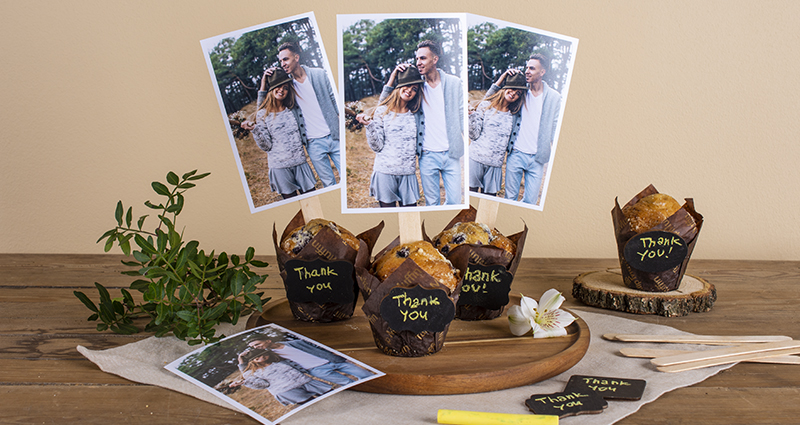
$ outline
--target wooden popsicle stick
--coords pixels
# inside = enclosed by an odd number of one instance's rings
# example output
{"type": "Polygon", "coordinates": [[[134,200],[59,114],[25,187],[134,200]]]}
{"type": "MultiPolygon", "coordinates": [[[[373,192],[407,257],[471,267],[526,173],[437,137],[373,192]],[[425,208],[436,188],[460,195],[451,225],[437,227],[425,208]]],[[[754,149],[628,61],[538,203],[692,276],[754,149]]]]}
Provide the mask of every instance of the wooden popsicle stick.
{"type": "Polygon", "coordinates": [[[489,199],[480,198],[475,220],[476,222],[486,224],[492,230],[495,226],[498,209],[500,203],[489,199]]]}
{"type": "MultiPolygon", "coordinates": [[[[800,353],[800,341],[793,341],[786,341],[740,345],[716,349],[656,358],[651,360],[653,364],[660,367],[692,362],[699,362],[707,360],[721,360],[732,357],[739,357],[750,354],[761,354],[753,358],[800,353]]],[[[724,362],[719,364],[728,363],[724,362]]]]}
{"type": "Polygon", "coordinates": [[[750,360],[781,356],[800,353],[800,347],[792,348],[780,349],[764,352],[749,353],[715,358],[712,358],[657,367],[657,370],[671,373],[685,371],[731,363],[742,362],[750,360]]]}
{"type": "Polygon", "coordinates": [[[321,203],[318,196],[313,196],[299,201],[305,222],[309,221],[316,218],[324,218],[322,211],[321,203]]]}
{"type": "Polygon", "coordinates": [[[419,241],[423,240],[421,227],[420,214],[417,210],[412,212],[398,212],[400,244],[404,244],[419,241]]]}
{"type": "Polygon", "coordinates": [[[630,342],[659,343],[680,343],[695,344],[718,345],[738,345],[746,343],[761,343],[785,341],[789,341],[793,339],[788,336],[725,336],[703,335],[643,335],[615,334],[611,333],[602,335],[604,339],[615,341],[630,342]]]}
{"type": "MultiPolygon", "coordinates": [[[[620,353],[625,357],[640,358],[653,358],[677,355],[682,354],[692,353],[693,351],[662,349],[651,349],[627,347],[620,349],[620,353]]],[[[756,363],[783,364],[800,364],[800,356],[788,355],[784,356],[780,356],[747,360],[745,362],[756,363]]]]}

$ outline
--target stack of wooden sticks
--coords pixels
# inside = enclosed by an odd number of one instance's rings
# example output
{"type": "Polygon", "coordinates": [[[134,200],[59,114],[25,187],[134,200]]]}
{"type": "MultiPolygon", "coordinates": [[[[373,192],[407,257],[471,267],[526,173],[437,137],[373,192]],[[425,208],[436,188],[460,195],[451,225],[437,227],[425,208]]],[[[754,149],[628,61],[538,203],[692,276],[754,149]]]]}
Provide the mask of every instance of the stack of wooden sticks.
{"type": "Polygon", "coordinates": [[[648,349],[627,347],[619,349],[622,355],[628,357],[649,358],[659,371],[666,372],[678,372],[738,362],[750,362],[784,364],[800,364],[800,356],[793,355],[800,353],[800,342],[787,336],[722,336],[700,335],[642,335],[604,334],[603,339],[619,342],[693,344],[727,346],[722,348],[698,351],[690,351],[670,349],[648,349]]]}

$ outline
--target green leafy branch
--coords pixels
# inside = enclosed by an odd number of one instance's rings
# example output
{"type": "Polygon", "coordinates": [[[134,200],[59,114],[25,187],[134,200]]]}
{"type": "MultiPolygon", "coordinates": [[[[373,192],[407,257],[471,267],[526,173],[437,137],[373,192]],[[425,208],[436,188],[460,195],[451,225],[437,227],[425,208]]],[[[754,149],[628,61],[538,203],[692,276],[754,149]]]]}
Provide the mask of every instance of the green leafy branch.
{"type": "Polygon", "coordinates": [[[265,267],[269,264],[254,259],[255,251],[253,247],[248,248],[243,259],[236,255],[228,256],[224,251],[216,257],[213,250],[208,254],[201,250],[197,241],[184,242],[183,233],[176,230],[177,219],[184,206],[184,192],[196,185],[192,182],[206,177],[210,173],[198,174],[195,170],[179,176],[170,170],[166,177],[166,184],[156,181],[151,185],[155,193],[167,199],[157,205],[147,200],[145,206],[158,212],[158,226],[152,231],[142,229],[149,215],[139,216],[134,227],[132,206],[125,210],[120,200],[115,209],[116,226],[102,235],[97,242],[105,240],[104,249],[108,253],[116,243],[125,255],[134,259],[122,263],[135,269],[121,272],[125,275],[139,277],[130,284],[130,290],[141,292],[142,302],[136,302],[130,291],[121,288],[121,297],[112,298],[107,289],[98,283],[94,283],[100,296],[98,305],[82,292],[74,290],[74,295],[93,313],[87,320],[101,322],[97,324],[97,331],[109,330],[122,334],[133,334],[142,330],[133,322],[137,319],[150,319],[144,330],[162,336],[170,332],[191,345],[216,342],[225,336],[217,336],[214,327],[223,322],[236,324],[241,317],[262,309],[263,304],[270,298],[262,298],[264,292],[258,292],[258,285],[264,282],[266,275],[261,276],[250,269],[265,267]]]}

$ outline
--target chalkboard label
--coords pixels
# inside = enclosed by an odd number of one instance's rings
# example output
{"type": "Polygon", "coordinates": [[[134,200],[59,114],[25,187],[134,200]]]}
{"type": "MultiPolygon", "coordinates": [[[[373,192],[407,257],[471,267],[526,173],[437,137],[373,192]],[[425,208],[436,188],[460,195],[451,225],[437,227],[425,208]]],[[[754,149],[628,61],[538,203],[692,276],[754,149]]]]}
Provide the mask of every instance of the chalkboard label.
{"type": "Polygon", "coordinates": [[[601,413],[608,405],[607,401],[596,393],[591,391],[581,392],[577,391],[559,392],[561,393],[533,395],[525,401],[529,409],[536,414],[545,415],[555,415],[561,418],[576,415],[594,413],[601,413]]]}
{"type": "Polygon", "coordinates": [[[287,300],[298,303],[313,302],[320,304],[331,303],[345,304],[354,302],[355,282],[353,276],[353,266],[350,262],[340,261],[329,262],[319,259],[307,261],[293,259],[285,262],[287,300]]]}
{"type": "Polygon", "coordinates": [[[631,267],[645,272],[656,273],[671,269],[681,264],[687,255],[688,251],[687,243],[677,234],[663,231],[651,231],[638,234],[629,240],[625,246],[623,251],[625,259],[631,267]]]}
{"type": "Polygon", "coordinates": [[[445,291],[438,289],[426,289],[419,286],[410,288],[395,287],[383,298],[380,308],[381,316],[393,330],[398,331],[408,330],[417,334],[425,331],[434,332],[442,332],[455,316],[455,308],[445,291]]]}
{"type": "Polygon", "coordinates": [[[574,375],[569,378],[565,391],[569,392],[571,391],[582,392],[593,391],[597,393],[607,400],[640,400],[643,394],[646,384],[646,380],[618,378],[574,375]]]}
{"type": "Polygon", "coordinates": [[[489,310],[498,310],[508,304],[509,300],[509,292],[513,277],[503,266],[499,265],[486,266],[470,263],[465,273],[458,303],[459,306],[465,305],[478,306],[483,307],[489,310]]]}

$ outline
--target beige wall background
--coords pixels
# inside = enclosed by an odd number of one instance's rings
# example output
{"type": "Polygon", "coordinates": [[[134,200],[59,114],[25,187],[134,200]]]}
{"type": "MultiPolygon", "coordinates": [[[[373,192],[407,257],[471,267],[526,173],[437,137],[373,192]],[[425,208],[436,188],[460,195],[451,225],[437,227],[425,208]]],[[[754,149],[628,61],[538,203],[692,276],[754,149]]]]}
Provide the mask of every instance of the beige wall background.
{"type": "MultiPolygon", "coordinates": [[[[134,215],[148,213],[142,202],[155,197],[149,185],[170,170],[180,173],[194,169],[213,173],[188,193],[182,220],[186,236],[201,241],[201,247],[237,254],[254,245],[258,254],[274,254],[270,235],[275,222],[280,231],[300,207],[294,204],[251,215],[249,211],[199,41],[212,36],[313,10],[333,69],[336,73],[336,14],[414,12],[469,12],[579,38],[580,43],[544,212],[500,205],[498,229],[509,235],[529,226],[525,257],[615,257],[611,211],[616,196],[623,203],[650,183],[679,199],[691,196],[706,220],[695,251],[695,258],[800,260],[800,175],[797,164],[800,153],[800,33],[796,25],[800,1],[666,1],[511,1],[443,0],[436,2],[343,1],[295,0],[287,2],[240,1],[0,1],[0,95],[2,99],[0,163],[0,253],[102,253],[96,239],[115,224],[113,214],[117,200],[135,206],[134,215]]],[[[396,214],[342,215],[338,191],[321,195],[325,216],[358,233],[382,220],[388,224],[378,245],[383,246],[398,234],[396,214]]],[[[441,229],[455,212],[422,213],[428,229],[441,229]]]]}

